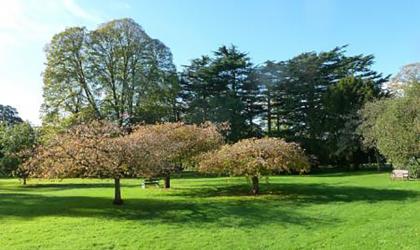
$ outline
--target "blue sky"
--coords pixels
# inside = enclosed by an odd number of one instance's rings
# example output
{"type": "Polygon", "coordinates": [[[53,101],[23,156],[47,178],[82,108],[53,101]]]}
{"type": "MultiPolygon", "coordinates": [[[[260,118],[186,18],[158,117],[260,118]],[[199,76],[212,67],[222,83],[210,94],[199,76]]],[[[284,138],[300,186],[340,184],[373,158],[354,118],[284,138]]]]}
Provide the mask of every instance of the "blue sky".
{"type": "Polygon", "coordinates": [[[209,53],[224,44],[235,44],[242,50],[248,52],[253,61],[258,64],[268,59],[275,60],[286,60],[302,52],[328,50],[336,46],[348,44],[348,54],[374,54],[376,58],[375,69],[386,74],[396,73],[400,67],[406,64],[420,61],[420,1],[411,0],[372,0],[368,1],[354,0],[350,1],[338,0],[291,0],[287,1],[275,0],[141,0],[134,1],[100,0],[19,0],[11,1],[1,0],[0,8],[0,103],[15,106],[23,118],[39,125],[39,107],[42,101],[42,79],[40,75],[43,69],[45,60],[43,50],[44,46],[54,34],[70,26],[85,26],[92,29],[101,23],[115,18],[130,17],[142,25],[148,34],[163,41],[172,51],[175,63],[179,68],[193,58],[209,53]]]}

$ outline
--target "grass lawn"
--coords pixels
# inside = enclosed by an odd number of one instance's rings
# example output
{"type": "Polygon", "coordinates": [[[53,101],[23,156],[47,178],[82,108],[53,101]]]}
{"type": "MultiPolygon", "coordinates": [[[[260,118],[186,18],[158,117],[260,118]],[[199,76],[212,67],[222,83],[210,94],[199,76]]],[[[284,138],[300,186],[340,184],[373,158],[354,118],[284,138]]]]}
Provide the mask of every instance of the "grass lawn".
{"type": "Polygon", "coordinates": [[[113,180],[83,179],[68,179],[61,181],[30,180],[25,188],[15,179],[0,179],[0,249],[194,249],[413,249],[420,249],[420,181],[390,181],[388,173],[360,173],[307,176],[293,176],[271,177],[268,184],[262,183],[262,195],[257,197],[247,196],[248,188],[245,178],[196,178],[172,179],[172,190],[154,188],[140,189],[140,180],[122,179],[122,193],[125,204],[121,206],[112,206],[113,180]]]}

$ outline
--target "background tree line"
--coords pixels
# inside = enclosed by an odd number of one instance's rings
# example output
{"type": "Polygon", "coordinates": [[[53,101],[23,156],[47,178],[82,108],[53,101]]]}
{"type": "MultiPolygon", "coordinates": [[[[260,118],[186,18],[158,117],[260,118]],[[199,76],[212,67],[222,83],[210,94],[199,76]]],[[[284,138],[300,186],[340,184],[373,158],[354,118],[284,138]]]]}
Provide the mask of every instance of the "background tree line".
{"type": "Polygon", "coordinates": [[[372,152],[363,150],[360,136],[355,131],[360,122],[357,112],[367,101],[386,96],[381,85],[389,79],[371,69],[375,59],[370,55],[346,55],[345,46],[335,48],[330,51],[303,53],[287,61],[268,61],[260,65],[254,65],[248,55],[234,46],[222,46],[210,55],[204,55],[193,60],[177,74],[170,50],[161,41],[149,37],[139,25],[130,19],[120,19],[103,24],[91,31],[78,27],[69,28],[53,37],[46,49],[47,62],[44,74],[44,102],[42,107],[44,131],[60,129],[79,122],[95,118],[112,120],[124,126],[140,123],[151,123],[169,121],[180,121],[199,124],[206,121],[217,122],[228,122],[231,129],[226,135],[228,141],[235,142],[243,138],[267,136],[280,137],[299,143],[322,164],[341,164],[356,165],[367,161],[372,152]]]}
{"type": "MultiPolygon", "coordinates": [[[[376,146],[366,147],[360,126],[367,118],[362,116],[360,110],[368,103],[397,97],[398,93],[388,91],[383,84],[389,81],[389,77],[373,70],[374,59],[373,55],[347,55],[345,46],[333,48],[329,51],[303,53],[286,61],[268,61],[255,66],[248,55],[234,46],[222,46],[210,55],[204,55],[193,60],[178,72],[174,66],[170,49],[160,41],[147,35],[141,26],[131,19],[120,19],[105,23],[90,31],[82,27],[71,27],[55,35],[46,47],[46,65],[43,75],[44,80],[42,112],[42,125],[37,133],[39,143],[47,143],[58,131],[64,131],[74,125],[97,119],[109,120],[128,131],[137,124],[153,124],[157,122],[179,121],[191,124],[200,124],[208,121],[217,123],[227,122],[231,129],[224,134],[230,144],[249,137],[280,137],[300,144],[312,156],[312,163],[356,167],[360,164],[381,160],[381,153],[376,146]]],[[[390,82],[398,82],[396,78],[405,78],[401,72],[390,82]]],[[[406,71],[413,72],[416,67],[409,67],[406,71]]]]}
{"type": "Polygon", "coordinates": [[[371,69],[374,62],[371,55],[366,56],[362,55],[350,56],[345,55],[345,47],[337,47],[330,51],[317,53],[313,52],[304,53],[289,60],[280,62],[268,61],[261,65],[253,66],[247,54],[239,51],[235,46],[227,47],[223,46],[214,53],[213,57],[205,56],[192,60],[191,65],[185,67],[180,76],[181,92],[178,96],[181,117],[184,121],[195,123],[209,120],[214,122],[227,121],[231,124],[231,133],[227,136],[229,141],[237,141],[238,139],[264,135],[284,138],[300,143],[323,164],[359,164],[367,161],[371,153],[363,150],[361,140],[356,130],[360,123],[358,111],[368,101],[387,96],[381,85],[389,79],[371,69]]]}

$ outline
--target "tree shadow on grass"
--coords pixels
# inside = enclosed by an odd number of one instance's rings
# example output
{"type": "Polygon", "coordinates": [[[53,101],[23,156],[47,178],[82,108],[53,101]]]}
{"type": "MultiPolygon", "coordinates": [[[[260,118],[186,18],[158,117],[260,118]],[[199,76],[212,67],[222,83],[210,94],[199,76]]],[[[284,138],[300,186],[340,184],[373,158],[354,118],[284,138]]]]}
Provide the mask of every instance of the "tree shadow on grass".
{"type": "MultiPolygon", "coordinates": [[[[114,184],[112,180],[107,181],[109,182],[76,183],[69,183],[57,181],[53,182],[45,183],[29,183],[26,185],[21,185],[8,187],[7,189],[15,191],[43,191],[41,192],[50,191],[55,191],[75,189],[84,189],[107,188],[114,188],[114,184]]],[[[122,187],[130,187],[141,186],[140,181],[138,181],[138,184],[132,183],[123,183],[122,187]]]]}
{"type": "Polygon", "coordinates": [[[386,170],[377,171],[367,170],[360,170],[356,171],[347,171],[328,172],[315,172],[310,174],[310,176],[317,177],[346,177],[357,176],[370,175],[374,175],[390,173],[390,171],[386,170]]]}
{"type": "MultiPolygon", "coordinates": [[[[261,192],[259,196],[267,200],[279,199],[295,203],[300,205],[309,204],[323,204],[337,202],[365,202],[372,203],[384,201],[401,201],[409,199],[420,199],[420,192],[408,190],[386,189],[379,189],[354,186],[342,186],[323,184],[293,183],[272,183],[268,184],[260,184],[260,188],[261,192]]],[[[179,192],[174,192],[169,195],[179,196],[198,197],[204,198],[207,197],[217,197],[250,196],[250,186],[245,184],[237,185],[238,184],[221,187],[216,187],[212,185],[194,189],[180,189],[179,192]]]]}
{"type": "MultiPolygon", "coordinates": [[[[52,216],[56,217],[93,218],[112,220],[124,220],[137,221],[137,223],[155,225],[160,223],[171,224],[180,224],[198,228],[206,227],[210,223],[215,223],[219,227],[238,227],[251,229],[256,226],[272,224],[287,226],[289,224],[299,225],[310,228],[319,225],[325,226],[339,224],[340,220],[331,216],[325,217],[310,216],[302,212],[299,207],[317,204],[324,204],[344,202],[365,202],[370,203],[386,201],[402,201],[412,199],[420,200],[420,192],[407,190],[385,189],[377,189],[364,187],[300,183],[283,183],[261,184],[262,195],[255,197],[249,195],[249,186],[234,184],[217,186],[210,183],[196,188],[176,188],[157,199],[126,199],[124,206],[115,206],[111,204],[112,198],[81,196],[56,196],[14,192],[0,193],[0,223],[6,223],[8,218],[26,220],[41,217],[52,216]]],[[[75,184],[56,184],[63,188],[88,187],[98,185],[86,183],[86,187],[75,184]]],[[[100,187],[111,187],[113,183],[101,183],[100,187]]]]}
{"type": "Polygon", "coordinates": [[[271,224],[283,225],[294,224],[309,227],[321,224],[330,225],[340,222],[333,218],[320,218],[307,216],[291,209],[281,207],[274,204],[268,208],[266,203],[255,201],[232,200],[228,201],[198,201],[153,199],[128,199],[123,206],[115,206],[111,204],[111,199],[96,197],[74,196],[48,196],[29,194],[3,193],[0,196],[0,223],[6,223],[1,221],[8,218],[28,220],[39,217],[52,216],[81,218],[92,217],[110,220],[126,220],[137,221],[143,224],[181,224],[200,228],[209,223],[217,223],[217,227],[239,227],[252,229],[256,226],[271,224]]]}

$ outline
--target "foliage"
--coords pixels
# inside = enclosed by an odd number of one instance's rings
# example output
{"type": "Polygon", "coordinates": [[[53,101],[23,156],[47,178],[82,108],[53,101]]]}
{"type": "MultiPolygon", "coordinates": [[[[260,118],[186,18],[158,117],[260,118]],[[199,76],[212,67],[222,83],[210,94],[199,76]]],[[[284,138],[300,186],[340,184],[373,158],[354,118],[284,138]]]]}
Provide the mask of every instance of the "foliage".
{"type": "Polygon", "coordinates": [[[120,178],[128,176],[132,177],[140,175],[140,169],[136,166],[129,165],[131,155],[130,145],[126,143],[123,133],[119,127],[109,122],[101,121],[94,121],[90,123],[74,126],[65,132],[58,134],[45,145],[39,146],[32,158],[25,162],[23,167],[31,176],[47,178],[86,177],[113,178],[115,181],[115,204],[122,204],[120,189],[120,178]]]}
{"type": "Polygon", "coordinates": [[[17,124],[8,126],[4,125],[0,125],[0,155],[3,155],[0,159],[0,173],[7,176],[16,176],[20,177],[24,179],[27,178],[25,172],[20,170],[19,165],[28,157],[28,151],[32,151],[35,146],[37,142],[37,136],[35,131],[30,124],[26,122],[22,122],[17,124]]]}
{"type": "Polygon", "coordinates": [[[0,103],[0,125],[12,125],[14,124],[23,122],[24,121],[20,118],[16,109],[10,106],[6,105],[1,105],[0,103]]]}
{"type": "Polygon", "coordinates": [[[331,85],[324,96],[325,114],[325,125],[324,129],[326,134],[326,144],[328,149],[330,161],[336,164],[360,164],[366,161],[366,154],[362,144],[362,140],[360,136],[356,131],[361,122],[359,115],[359,111],[367,101],[371,101],[386,95],[379,85],[372,80],[353,77],[342,78],[336,85],[331,85]]]}
{"type": "Polygon", "coordinates": [[[191,125],[180,123],[164,123],[153,125],[143,125],[137,126],[127,138],[130,143],[136,145],[136,149],[134,153],[132,165],[141,165],[143,168],[143,175],[148,177],[165,176],[165,187],[170,188],[169,180],[170,174],[181,169],[183,164],[194,165],[196,156],[203,152],[215,149],[223,143],[223,138],[219,132],[219,128],[211,123],[205,123],[201,125],[191,125]]]}
{"type": "Polygon", "coordinates": [[[56,133],[75,124],[93,119],[105,119],[113,121],[122,126],[129,126],[140,123],[152,124],[158,122],[173,121],[200,124],[208,121],[218,123],[228,122],[231,129],[226,135],[229,142],[235,142],[243,138],[258,137],[265,135],[279,137],[298,142],[322,164],[336,164],[340,162],[350,165],[356,165],[367,161],[374,151],[363,152],[359,136],[355,131],[360,122],[357,111],[366,101],[381,97],[386,94],[381,87],[388,78],[371,69],[375,59],[370,55],[346,55],[345,46],[322,52],[307,52],[282,62],[269,61],[256,68],[246,52],[241,52],[236,46],[221,46],[210,56],[202,56],[192,60],[190,65],[185,66],[178,79],[169,48],[157,40],[149,37],[139,25],[130,19],[121,19],[108,22],[91,31],[78,27],[69,28],[54,36],[46,49],[47,66],[44,72],[44,92],[42,141],[46,141],[56,133]]]}
{"type": "Polygon", "coordinates": [[[191,65],[186,67],[181,75],[181,82],[182,90],[180,95],[184,112],[183,119],[188,122],[197,123],[202,123],[207,121],[216,122],[229,122],[231,129],[228,136],[228,141],[236,141],[242,138],[258,135],[259,128],[256,123],[259,108],[258,99],[258,93],[259,91],[257,82],[254,78],[252,64],[247,54],[240,51],[234,46],[229,47],[223,46],[214,52],[214,57],[204,56],[200,58],[192,60],[191,65]]]}
{"type": "Polygon", "coordinates": [[[281,139],[273,138],[266,138],[258,139],[253,138],[242,140],[232,145],[226,145],[218,150],[204,154],[201,158],[199,166],[199,170],[203,172],[228,174],[232,176],[246,176],[252,178],[253,186],[252,193],[258,194],[258,177],[281,172],[289,172],[293,171],[300,172],[305,172],[309,170],[309,164],[308,160],[299,146],[294,143],[288,143],[281,139]]]}
{"type": "Polygon", "coordinates": [[[373,62],[373,56],[365,55],[346,56],[344,47],[338,47],[333,50],[319,53],[311,52],[301,54],[289,60],[277,63],[270,61],[258,68],[260,79],[263,84],[264,110],[261,117],[267,127],[269,135],[280,136],[288,140],[299,142],[309,153],[317,156],[321,163],[328,164],[335,164],[339,159],[351,163],[356,163],[354,155],[361,146],[353,129],[358,124],[356,110],[368,100],[382,96],[381,85],[388,79],[371,69],[373,62]],[[338,145],[343,138],[349,146],[344,148],[338,145]]]}
{"type": "Polygon", "coordinates": [[[243,138],[260,137],[264,134],[284,138],[290,141],[297,141],[324,164],[335,164],[340,161],[349,164],[359,164],[366,161],[372,152],[365,153],[362,149],[360,137],[354,130],[360,122],[357,111],[366,101],[386,95],[381,87],[388,78],[372,70],[373,56],[369,55],[346,56],[345,47],[338,47],[330,51],[317,53],[313,52],[304,53],[286,61],[279,62],[269,61],[258,67],[253,66],[247,54],[239,51],[235,46],[229,47],[222,46],[215,52],[213,57],[205,56],[192,60],[191,65],[187,66],[181,74],[181,91],[179,97],[182,109],[182,119],[189,122],[200,123],[208,120],[216,122],[228,122],[232,129],[228,135],[228,141],[233,142],[243,138]]]}
{"type": "Polygon", "coordinates": [[[169,49],[159,40],[150,38],[141,27],[131,19],[119,19],[100,25],[97,29],[90,31],[80,27],[71,27],[53,36],[46,49],[47,64],[44,73],[44,88],[43,92],[44,102],[42,107],[44,123],[51,124],[59,123],[62,117],[72,117],[74,124],[91,119],[101,119],[105,118],[116,122],[121,125],[144,120],[148,122],[173,119],[173,106],[176,88],[176,76],[175,67],[172,62],[172,55],[169,49]]]}
{"type": "Polygon", "coordinates": [[[387,99],[367,104],[362,111],[363,119],[363,123],[360,129],[365,141],[366,145],[372,147],[377,147],[380,152],[391,162],[399,168],[409,168],[412,176],[420,177],[420,83],[414,82],[404,88],[404,94],[391,99],[387,99]]]}
{"type": "Polygon", "coordinates": [[[119,137],[122,133],[119,128],[111,123],[100,121],[94,121],[94,122],[75,126],[63,133],[57,135],[45,145],[41,145],[37,150],[37,153],[27,165],[33,165],[34,169],[34,176],[38,177],[49,178],[80,177],[114,177],[118,178],[123,177],[128,170],[124,166],[124,161],[121,157],[125,156],[123,146],[119,141],[119,137]]]}
{"type": "Polygon", "coordinates": [[[169,175],[181,163],[191,162],[196,155],[204,151],[213,149],[222,143],[222,137],[215,126],[211,124],[195,125],[185,125],[181,123],[168,123],[153,125],[144,125],[138,126],[128,135],[115,124],[104,121],[94,121],[90,123],[75,126],[65,132],[58,134],[46,144],[39,146],[33,157],[24,164],[24,169],[33,176],[48,178],[85,177],[114,178],[116,185],[116,195],[114,203],[121,204],[122,200],[120,196],[119,185],[120,179],[124,177],[157,176],[163,175],[168,177],[168,188],[169,186],[169,175]]]}

